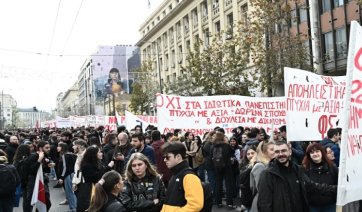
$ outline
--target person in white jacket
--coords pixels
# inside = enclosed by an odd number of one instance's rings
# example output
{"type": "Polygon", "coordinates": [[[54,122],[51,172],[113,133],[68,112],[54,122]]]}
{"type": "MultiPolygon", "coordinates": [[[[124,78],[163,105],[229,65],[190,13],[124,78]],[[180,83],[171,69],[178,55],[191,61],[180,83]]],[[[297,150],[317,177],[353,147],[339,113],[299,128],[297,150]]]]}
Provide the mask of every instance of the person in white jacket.
{"type": "Polygon", "coordinates": [[[74,171],[75,173],[72,181],[73,187],[72,185],[73,191],[75,191],[77,190],[77,185],[82,182],[84,182],[83,176],[79,166],[84,154],[87,147],[88,147],[87,143],[83,140],[75,140],[73,144],[73,149],[74,151],[77,155],[77,159],[74,167],[74,171]]]}

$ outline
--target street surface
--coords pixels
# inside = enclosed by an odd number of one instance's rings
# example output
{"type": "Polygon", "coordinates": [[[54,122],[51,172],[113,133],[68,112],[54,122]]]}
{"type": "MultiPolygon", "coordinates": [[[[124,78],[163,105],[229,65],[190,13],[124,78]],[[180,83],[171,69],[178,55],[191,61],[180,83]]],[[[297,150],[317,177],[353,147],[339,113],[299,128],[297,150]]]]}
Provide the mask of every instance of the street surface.
{"type": "MultiPolygon", "coordinates": [[[[50,212],[65,212],[69,210],[68,205],[60,205],[58,204],[64,200],[65,200],[65,194],[62,188],[53,188],[53,187],[56,183],[56,181],[50,181],[49,185],[50,189],[50,193],[52,205],[50,212]]],[[[234,210],[227,210],[227,206],[225,205],[222,208],[219,208],[215,205],[214,204],[213,211],[217,212],[232,211],[240,211],[240,207],[234,210]]],[[[22,212],[22,197],[20,200],[20,207],[16,208],[14,208],[13,212],[22,212]]],[[[236,204],[238,202],[235,198],[234,200],[234,204],[236,204]]],[[[225,201],[224,200],[224,205],[225,203],[225,201]]]]}

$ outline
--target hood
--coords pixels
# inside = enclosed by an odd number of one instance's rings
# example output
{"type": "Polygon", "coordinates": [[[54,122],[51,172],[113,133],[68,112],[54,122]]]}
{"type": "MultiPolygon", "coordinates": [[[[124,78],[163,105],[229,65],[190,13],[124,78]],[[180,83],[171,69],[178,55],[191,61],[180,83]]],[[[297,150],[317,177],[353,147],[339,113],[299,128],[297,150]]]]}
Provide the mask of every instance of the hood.
{"type": "Polygon", "coordinates": [[[0,163],[7,163],[8,161],[7,157],[5,156],[0,156],[0,163]]]}
{"type": "Polygon", "coordinates": [[[260,141],[256,138],[249,138],[245,140],[247,145],[249,145],[249,146],[258,144],[260,141]]]}
{"type": "Polygon", "coordinates": [[[334,144],[334,142],[328,138],[324,138],[319,144],[322,146],[324,146],[328,144],[334,144]]]}

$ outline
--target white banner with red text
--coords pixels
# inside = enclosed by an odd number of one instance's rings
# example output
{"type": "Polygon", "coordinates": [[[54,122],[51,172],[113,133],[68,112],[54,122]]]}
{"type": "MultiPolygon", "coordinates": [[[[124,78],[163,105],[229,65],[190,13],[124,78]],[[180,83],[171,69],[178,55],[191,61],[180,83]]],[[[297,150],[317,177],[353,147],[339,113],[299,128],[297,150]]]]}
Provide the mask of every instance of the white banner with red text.
{"type": "Polygon", "coordinates": [[[346,76],[336,77],[330,77],[318,75],[308,71],[290,68],[284,68],[284,74],[286,101],[287,125],[287,141],[319,141],[326,137],[328,129],[333,128],[340,127],[342,119],[343,102],[346,86],[346,76]]]}
{"type": "Polygon", "coordinates": [[[173,133],[174,129],[181,129],[181,131],[188,132],[201,136],[205,133],[211,131],[217,126],[224,128],[227,134],[231,134],[232,129],[238,126],[263,128],[269,133],[271,131],[277,131],[279,127],[286,124],[286,105],[284,97],[277,97],[263,98],[239,96],[234,95],[216,96],[208,96],[188,97],[157,94],[157,98],[158,128],[163,135],[169,132],[173,133]],[[271,129],[273,123],[274,129],[271,129]]]}

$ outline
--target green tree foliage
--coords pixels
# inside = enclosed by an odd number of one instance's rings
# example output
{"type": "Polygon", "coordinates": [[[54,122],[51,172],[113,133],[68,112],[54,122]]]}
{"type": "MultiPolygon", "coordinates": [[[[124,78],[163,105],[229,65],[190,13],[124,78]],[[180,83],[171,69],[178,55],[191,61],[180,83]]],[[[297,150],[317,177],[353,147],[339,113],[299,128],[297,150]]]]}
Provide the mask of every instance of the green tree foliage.
{"type": "Polygon", "coordinates": [[[133,114],[142,114],[145,112],[150,115],[151,104],[154,104],[156,100],[156,95],[159,90],[159,84],[157,80],[159,78],[155,78],[155,70],[152,66],[152,61],[148,60],[143,62],[141,68],[136,69],[132,70],[133,79],[134,81],[132,85],[133,90],[132,95],[130,99],[130,108],[133,114]]]}
{"type": "MultiPolygon", "coordinates": [[[[266,91],[268,96],[274,96],[276,92],[274,88],[283,84],[284,72],[284,67],[294,67],[312,71],[313,67],[309,63],[311,56],[309,46],[304,43],[308,39],[307,32],[298,32],[296,28],[291,26],[296,25],[298,17],[293,17],[291,11],[291,6],[288,1],[280,0],[269,1],[261,0],[249,0],[249,13],[241,19],[235,22],[225,30],[216,35],[208,35],[211,41],[210,45],[205,45],[205,41],[200,40],[194,44],[193,48],[189,50],[189,55],[188,64],[182,70],[187,71],[191,71],[193,85],[202,87],[203,92],[209,95],[226,95],[231,94],[248,96],[254,93],[250,91],[258,87],[262,92],[266,91]]],[[[305,6],[298,5],[298,1],[294,1],[300,10],[309,9],[305,6]]]]}
{"type": "Polygon", "coordinates": [[[183,74],[182,76],[178,76],[177,78],[172,80],[172,81],[164,83],[163,87],[166,94],[170,94],[180,96],[202,96],[203,92],[199,89],[199,86],[195,86],[192,81],[191,74],[189,73],[187,74],[183,74]]]}

